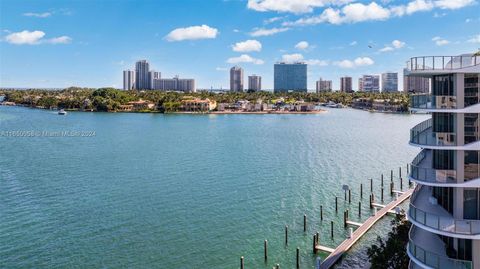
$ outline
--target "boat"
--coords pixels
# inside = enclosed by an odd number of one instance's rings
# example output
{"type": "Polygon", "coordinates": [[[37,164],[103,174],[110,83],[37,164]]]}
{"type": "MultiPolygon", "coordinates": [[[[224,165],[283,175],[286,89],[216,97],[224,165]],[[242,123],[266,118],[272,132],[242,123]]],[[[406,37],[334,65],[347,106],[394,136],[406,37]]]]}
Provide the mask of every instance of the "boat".
{"type": "Polygon", "coordinates": [[[64,109],[60,109],[58,112],[58,115],[67,115],[67,113],[64,109]]]}

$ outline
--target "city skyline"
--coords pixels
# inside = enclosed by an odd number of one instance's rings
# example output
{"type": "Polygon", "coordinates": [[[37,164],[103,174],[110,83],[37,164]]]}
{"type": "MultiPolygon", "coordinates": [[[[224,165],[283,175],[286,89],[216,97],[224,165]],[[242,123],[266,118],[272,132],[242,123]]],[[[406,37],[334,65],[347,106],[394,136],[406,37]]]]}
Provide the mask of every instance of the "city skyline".
{"type": "MultiPolygon", "coordinates": [[[[333,81],[332,89],[340,89],[339,81],[342,76],[360,77],[364,74],[380,74],[387,71],[402,73],[406,59],[412,56],[429,54],[452,55],[475,50],[480,46],[478,3],[472,0],[454,1],[366,2],[330,1],[322,6],[294,0],[286,1],[283,6],[277,6],[269,1],[250,1],[192,2],[188,4],[169,2],[168,9],[160,9],[164,3],[124,1],[117,5],[110,3],[98,3],[94,7],[84,2],[42,1],[2,2],[0,45],[2,60],[0,66],[0,87],[102,87],[111,86],[122,89],[122,77],[117,74],[127,69],[130,63],[140,59],[149,59],[151,65],[164,72],[163,77],[173,77],[177,74],[196,79],[198,89],[229,88],[229,68],[234,65],[242,66],[247,74],[259,74],[262,78],[262,89],[273,89],[273,64],[279,61],[305,61],[308,65],[308,90],[314,92],[316,79],[322,77],[333,81]],[[103,21],[86,21],[81,18],[105,16],[103,21]],[[25,69],[30,70],[29,80],[24,79],[25,69]],[[328,11],[338,12],[338,17],[328,16],[328,11]],[[223,17],[213,16],[221,10],[226,13],[223,17]],[[195,15],[189,10],[203,10],[195,15]],[[171,18],[172,13],[179,14],[175,19],[171,18]],[[384,31],[387,29],[400,29],[400,31],[384,31]],[[421,2],[426,5],[413,5],[421,2]],[[115,23],[108,22],[111,17],[115,23]]],[[[403,79],[399,76],[398,89],[403,90],[403,79]]]]}

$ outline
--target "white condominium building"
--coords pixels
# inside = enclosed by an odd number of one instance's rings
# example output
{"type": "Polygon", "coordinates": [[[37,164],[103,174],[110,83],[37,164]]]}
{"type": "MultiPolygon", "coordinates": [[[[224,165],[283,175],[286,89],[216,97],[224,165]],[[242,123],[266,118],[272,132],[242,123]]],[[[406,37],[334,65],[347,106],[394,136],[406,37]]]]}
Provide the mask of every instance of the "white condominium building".
{"type": "Polygon", "coordinates": [[[406,74],[410,77],[417,77],[431,80],[431,92],[426,94],[416,94],[411,97],[411,110],[432,113],[430,118],[418,124],[410,130],[410,144],[422,149],[411,164],[409,179],[417,184],[410,202],[408,217],[412,224],[407,252],[411,260],[410,268],[453,268],[480,269],[480,90],[479,86],[480,68],[480,56],[466,54],[459,56],[431,56],[411,58],[407,63],[406,74]]]}

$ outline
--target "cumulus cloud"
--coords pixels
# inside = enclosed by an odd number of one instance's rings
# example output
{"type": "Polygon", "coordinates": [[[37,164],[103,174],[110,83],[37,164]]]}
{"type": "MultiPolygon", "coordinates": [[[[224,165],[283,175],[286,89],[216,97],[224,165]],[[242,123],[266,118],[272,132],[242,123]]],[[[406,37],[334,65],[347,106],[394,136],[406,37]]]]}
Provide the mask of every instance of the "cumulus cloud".
{"type": "Polygon", "coordinates": [[[432,41],[434,41],[437,46],[441,46],[446,45],[450,43],[451,42],[447,40],[438,36],[437,36],[433,38],[432,37],[432,41]]]}
{"type": "Polygon", "coordinates": [[[268,36],[283,32],[290,30],[288,29],[290,28],[283,27],[281,28],[272,28],[268,29],[264,28],[256,28],[249,34],[254,37],[264,36],[268,36]]]}
{"type": "Polygon", "coordinates": [[[264,20],[263,22],[264,24],[268,24],[284,19],[284,17],[280,16],[276,16],[278,17],[274,17],[264,20]]]}
{"type": "Polygon", "coordinates": [[[472,43],[480,43],[480,34],[477,35],[472,37],[471,39],[467,40],[467,42],[472,43]]]}
{"type": "Polygon", "coordinates": [[[435,9],[459,9],[474,4],[476,0],[411,0],[410,2],[400,5],[388,5],[388,1],[385,7],[374,2],[368,4],[360,3],[350,3],[340,8],[330,7],[323,10],[323,12],[317,15],[308,17],[301,18],[295,21],[287,21],[282,23],[283,26],[297,26],[312,25],[324,23],[336,24],[351,23],[356,23],[366,21],[385,20],[394,17],[400,17],[423,11],[429,11],[435,9]]]}
{"type": "Polygon", "coordinates": [[[295,46],[295,48],[301,50],[305,50],[309,47],[309,43],[306,41],[302,41],[298,42],[295,46]]]}
{"type": "Polygon", "coordinates": [[[26,12],[28,13],[23,13],[23,16],[31,17],[44,18],[50,17],[53,14],[50,12],[37,13],[33,12],[26,12]]]}
{"type": "Polygon", "coordinates": [[[36,30],[37,31],[33,31],[23,30],[25,31],[10,33],[5,37],[5,41],[11,44],[20,45],[36,45],[44,43],[53,44],[69,44],[73,39],[67,36],[62,36],[49,39],[45,39],[44,36],[46,35],[45,32],[36,30]]]}
{"type": "Polygon", "coordinates": [[[237,57],[234,57],[227,59],[227,63],[233,64],[242,63],[251,63],[259,65],[263,64],[264,62],[263,60],[254,58],[246,54],[243,54],[237,57]]]}
{"type": "Polygon", "coordinates": [[[43,31],[32,31],[24,30],[24,31],[12,33],[6,36],[5,39],[8,43],[19,45],[27,44],[30,45],[39,44],[41,39],[46,35],[43,31]]]}
{"type": "Polygon", "coordinates": [[[406,43],[402,41],[398,40],[393,40],[390,45],[387,45],[383,48],[378,51],[381,52],[386,52],[391,51],[402,48],[404,47],[406,43]]]}
{"type": "Polygon", "coordinates": [[[233,45],[232,46],[233,51],[240,52],[246,52],[257,51],[261,51],[262,47],[262,45],[259,41],[255,40],[247,40],[243,42],[239,42],[233,45]]]}
{"type": "Polygon", "coordinates": [[[335,62],[334,64],[342,68],[353,68],[357,67],[373,65],[375,63],[374,62],[371,58],[367,57],[359,57],[353,60],[344,60],[335,62]]]}
{"type": "Polygon", "coordinates": [[[340,5],[348,3],[353,0],[248,0],[247,5],[248,8],[257,11],[264,12],[268,11],[283,12],[296,13],[294,14],[307,13],[312,12],[314,8],[318,7],[322,7],[328,5],[340,5]]]}
{"type": "Polygon", "coordinates": [[[303,60],[304,59],[303,55],[298,53],[293,53],[295,54],[286,54],[282,55],[282,61],[285,62],[290,62],[288,63],[294,62],[298,62],[303,60]]]}
{"type": "Polygon", "coordinates": [[[207,25],[202,25],[200,26],[193,26],[182,28],[177,28],[172,31],[165,37],[167,41],[171,42],[188,40],[211,39],[216,38],[217,34],[218,34],[218,30],[207,25]]]}

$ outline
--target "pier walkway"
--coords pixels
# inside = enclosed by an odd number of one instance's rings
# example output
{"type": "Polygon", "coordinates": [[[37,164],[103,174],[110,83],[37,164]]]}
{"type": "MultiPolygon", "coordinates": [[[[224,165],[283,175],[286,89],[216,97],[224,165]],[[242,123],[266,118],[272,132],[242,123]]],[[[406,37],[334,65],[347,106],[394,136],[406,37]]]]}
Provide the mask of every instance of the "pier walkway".
{"type": "Polygon", "coordinates": [[[329,256],[320,264],[320,269],[326,269],[330,268],[341,258],[343,254],[351,248],[374,224],[388,213],[392,213],[393,209],[402,203],[409,198],[412,194],[414,189],[410,189],[402,193],[400,191],[397,199],[384,206],[378,204],[374,204],[374,208],[375,207],[381,208],[375,215],[370,217],[363,223],[353,232],[352,236],[344,241],[338,246],[333,250],[320,245],[316,245],[316,250],[331,252],[329,256]]]}

